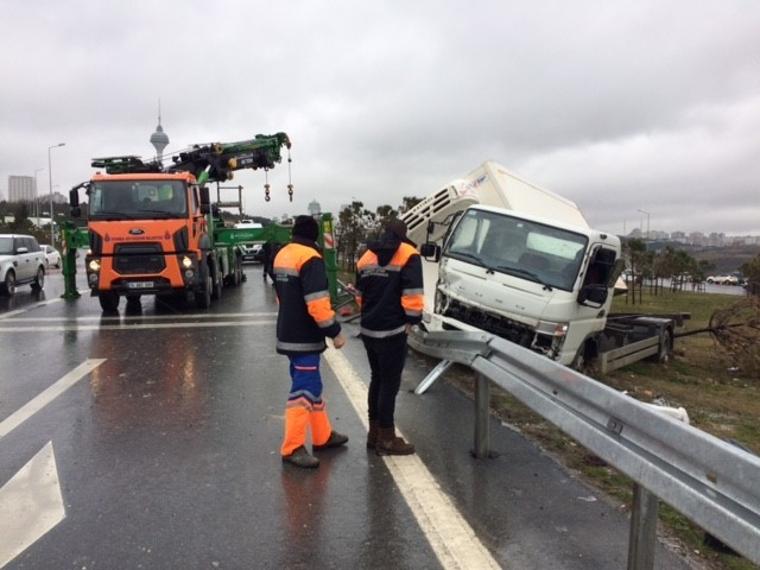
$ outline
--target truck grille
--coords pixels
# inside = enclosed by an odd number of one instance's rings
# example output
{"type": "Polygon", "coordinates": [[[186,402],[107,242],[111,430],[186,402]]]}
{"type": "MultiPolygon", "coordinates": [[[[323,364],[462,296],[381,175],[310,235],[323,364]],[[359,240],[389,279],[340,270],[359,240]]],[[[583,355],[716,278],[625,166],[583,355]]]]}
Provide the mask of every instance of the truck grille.
{"type": "Polygon", "coordinates": [[[132,244],[116,245],[115,249],[113,266],[115,271],[121,274],[148,274],[159,273],[165,269],[165,261],[160,244],[148,243],[141,244],[132,244]]]}

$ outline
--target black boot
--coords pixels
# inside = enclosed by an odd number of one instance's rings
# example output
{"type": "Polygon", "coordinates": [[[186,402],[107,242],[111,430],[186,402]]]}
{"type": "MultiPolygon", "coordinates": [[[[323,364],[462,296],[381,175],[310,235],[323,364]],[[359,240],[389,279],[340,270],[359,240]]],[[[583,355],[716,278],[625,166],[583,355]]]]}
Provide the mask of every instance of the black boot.
{"type": "Polygon", "coordinates": [[[303,445],[297,448],[289,455],[282,456],[283,463],[290,463],[301,468],[315,468],[319,466],[320,460],[310,454],[303,445]]]}
{"type": "Polygon", "coordinates": [[[377,455],[410,455],[415,453],[415,446],[407,442],[402,438],[397,436],[393,427],[389,428],[383,428],[379,428],[376,450],[377,455]]]}
{"type": "Polygon", "coordinates": [[[319,451],[330,448],[334,448],[339,447],[346,444],[349,440],[348,436],[332,431],[329,438],[324,444],[320,445],[313,445],[313,451],[319,451]]]}
{"type": "Polygon", "coordinates": [[[367,441],[366,445],[367,449],[376,449],[377,440],[378,436],[379,423],[375,420],[369,420],[369,430],[367,436],[367,441]]]}

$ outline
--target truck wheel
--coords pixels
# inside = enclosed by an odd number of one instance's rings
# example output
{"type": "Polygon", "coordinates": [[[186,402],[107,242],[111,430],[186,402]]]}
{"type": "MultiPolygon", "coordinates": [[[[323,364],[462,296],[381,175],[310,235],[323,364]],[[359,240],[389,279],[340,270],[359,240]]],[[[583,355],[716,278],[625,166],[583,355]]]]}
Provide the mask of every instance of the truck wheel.
{"type": "Polygon", "coordinates": [[[222,297],[222,289],[224,285],[220,270],[216,266],[212,272],[213,278],[212,298],[215,300],[220,300],[222,297]]]}
{"type": "Polygon", "coordinates": [[[104,313],[113,313],[117,312],[120,300],[118,293],[114,291],[103,291],[99,293],[99,300],[101,308],[104,313]]]}
{"type": "Polygon", "coordinates": [[[672,359],[673,349],[673,338],[672,331],[667,329],[661,333],[658,356],[659,363],[664,364],[668,363],[672,359]]]}
{"type": "Polygon", "coordinates": [[[0,285],[0,293],[6,296],[10,297],[14,296],[16,290],[16,286],[15,273],[11,270],[9,270],[6,275],[4,281],[0,285]]]}
{"type": "Polygon", "coordinates": [[[45,272],[43,268],[39,267],[37,271],[37,275],[31,285],[32,290],[37,292],[42,290],[44,288],[45,278],[45,272]]]}
{"type": "Polygon", "coordinates": [[[211,292],[213,288],[213,282],[207,261],[201,267],[199,272],[200,284],[195,293],[195,299],[197,307],[201,309],[208,309],[211,304],[211,292]]]}

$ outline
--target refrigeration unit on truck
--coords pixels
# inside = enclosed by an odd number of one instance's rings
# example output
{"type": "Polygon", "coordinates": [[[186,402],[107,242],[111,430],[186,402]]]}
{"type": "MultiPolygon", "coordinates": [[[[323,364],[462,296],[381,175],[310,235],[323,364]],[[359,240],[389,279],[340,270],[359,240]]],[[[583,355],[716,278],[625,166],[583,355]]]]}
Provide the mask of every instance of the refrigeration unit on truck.
{"type": "MultiPolygon", "coordinates": [[[[575,203],[517,177],[496,163],[486,162],[464,179],[455,181],[425,199],[402,216],[408,226],[410,239],[422,244],[421,251],[424,261],[426,304],[424,327],[429,330],[463,329],[487,331],[539,352],[566,365],[581,367],[590,360],[601,357],[607,362],[613,354],[623,364],[645,356],[667,358],[672,347],[673,320],[651,317],[610,315],[613,293],[624,266],[619,237],[590,227],[575,203]]],[[[412,340],[414,346],[424,352],[424,346],[412,340]]]]}

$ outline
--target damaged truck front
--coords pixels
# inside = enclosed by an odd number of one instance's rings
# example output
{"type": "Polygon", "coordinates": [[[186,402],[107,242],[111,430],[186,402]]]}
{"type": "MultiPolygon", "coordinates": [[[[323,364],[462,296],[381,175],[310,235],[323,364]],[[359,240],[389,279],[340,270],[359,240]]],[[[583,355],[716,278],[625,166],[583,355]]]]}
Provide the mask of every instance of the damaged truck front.
{"type": "Polygon", "coordinates": [[[423,245],[423,255],[440,264],[433,313],[428,315],[426,327],[434,330],[460,328],[464,325],[487,331],[539,352],[566,365],[578,364],[579,360],[595,356],[586,352],[598,349],[594,341],[605,328],[615,283],[623,268],[619,238],[582,227],[558,226],[550,220],[506,211],[502,208],[476,205],[468,207],[452,224],[442,246],[431,244],[423,245]]]}

